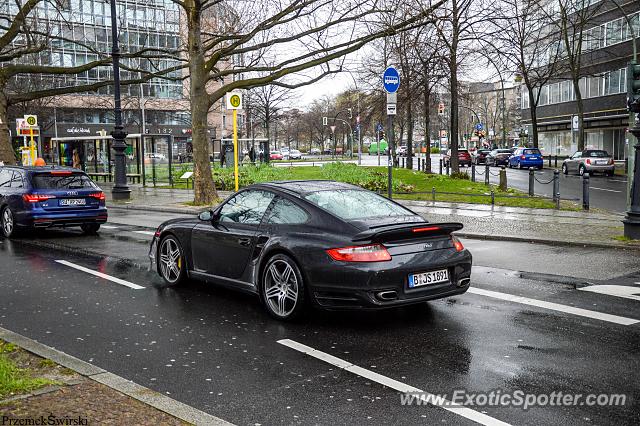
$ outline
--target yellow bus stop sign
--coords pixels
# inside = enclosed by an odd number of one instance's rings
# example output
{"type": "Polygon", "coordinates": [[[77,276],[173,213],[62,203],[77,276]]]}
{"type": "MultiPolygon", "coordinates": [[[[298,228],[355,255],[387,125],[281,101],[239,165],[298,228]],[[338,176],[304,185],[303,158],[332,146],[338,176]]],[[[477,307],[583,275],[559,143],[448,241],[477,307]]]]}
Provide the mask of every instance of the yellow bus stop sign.
{"type": "Polygon", "coordinates": [[[226,104],[227,108],[233,110],[242,109],[242,94],[239,92],[231,92],[227,94],[227,100],[226,104]]]}
{"type": "Polygon", "coordinates": [[[28,126],[32,127],[36,127],[38,124],[36,115],[24,115],[24,119],[28,126]]]}

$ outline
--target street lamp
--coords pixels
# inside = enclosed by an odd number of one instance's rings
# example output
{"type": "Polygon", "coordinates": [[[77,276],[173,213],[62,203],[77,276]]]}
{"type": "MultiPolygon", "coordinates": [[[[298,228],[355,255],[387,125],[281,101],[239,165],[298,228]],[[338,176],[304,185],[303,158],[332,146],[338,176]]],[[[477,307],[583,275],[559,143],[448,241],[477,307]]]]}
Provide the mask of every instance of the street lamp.
{"type": "Polygon", "coordinates": [[[113,148],[115,152],[115,184],[112,190],[112,198],[115,200],[129,200],[131,192],[127,184],[125,151],[126,147],[125,139],[127,134],[124,130],[122,122],[122,116],[120,86],[120,67],[119,63],[120,57],[120,50],[118,44],[118,37],[116,7],[116,0],[111,0],[111,16],[112,38],[112,51],[114,82],[114,112],[115,124],[114,129],[111,134],[113,139],[113,148]]]}

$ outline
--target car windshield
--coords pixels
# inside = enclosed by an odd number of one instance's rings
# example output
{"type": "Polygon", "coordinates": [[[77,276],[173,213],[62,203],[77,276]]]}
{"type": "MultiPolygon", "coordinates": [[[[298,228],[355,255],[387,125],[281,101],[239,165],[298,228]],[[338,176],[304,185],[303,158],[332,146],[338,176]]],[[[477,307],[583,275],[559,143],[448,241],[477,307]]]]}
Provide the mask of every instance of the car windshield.
{"type": "Polygon", "coordinates": [[[306,195],[305,198],[323,209],[345,220],[364,219],[378,217],[414,215],[414,213],[401,206],[394,203],[383,197],[372,192],[355,189],[348,189],[344,190],[329,190],[313,192],[306,195]]]}
{"type": "Polygon", "coordinates": [[[534,155],[540,155],[540,151],[537,149],[526,149],[522,152],[525,154],[534,155]]]}
{"type": "Polygon", "coordinates": [[[66,175],[42,174],[36,174],[32,177],[32,181],[34,188],[39,189],[96,189],[97,187],[86,174],[74,173],[66,175]]]}
{"type": "Polygon", "coordinates": [[[587,151],[585,152],[586,156],[591,157],[597,157],[601,158],[605,157],[609,157],[609,155],[606,151],[600,150],[596,150],[592,151],[587,151]]]}

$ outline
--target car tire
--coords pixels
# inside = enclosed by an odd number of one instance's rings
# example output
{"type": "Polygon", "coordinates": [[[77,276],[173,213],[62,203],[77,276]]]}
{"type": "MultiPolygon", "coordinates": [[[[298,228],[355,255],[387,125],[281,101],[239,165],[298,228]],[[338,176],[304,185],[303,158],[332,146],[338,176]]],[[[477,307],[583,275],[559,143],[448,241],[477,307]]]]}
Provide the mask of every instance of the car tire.
{"type": "Polygon", "coordinates": [[[584,165],[580,165],[579,168],[579,175],[582,176],[585,174],[586,169],[584,165]]]}
{"type": "Polygon", "coordinates": [[[566,175],[568,175],[568,168],[566,164],[563,164],[562,167],[562,173],[566,175]]]}
{"type": "Polygon", "coordinates": [[[93,235],[97,233],[98,232],[100,228],[100,224],[98,223],[87,223],[81,225],[81,228],[84,233],[89,235],[93,235]]]}
{"type": "Polygon", "coordinates": [[[262,271],[260,282],[260,294],[264,305],[269,315],[279,320],[288,321],[295,319],[303,312],[305,301],[305,287],[302,275],[295,261],[290,257],[284,254],[277,254],[269,258],[262,271]]]}
{"type": "Polygon", "coordinates": [[[18,233],[16,229],[15,217],[12,211],[9,206],[7,206],[0,211],[0,227],[2,234],[5,238],[10,238],[15,237],[18,233]]]}
{"type": "Polygon", "coordinates": [[[168,235],[160,241],[157,258],[158,260],[158,268],[161,276],[167,285],[176,285],[181,283],[185,280],[186,274],[186,261],[183,250],[177,238],[172,235],[168,235]]]}
{"type": "Polygon", "coordinates": [[[610,177],[616,176],[615,175],[615,171],[609,171],[611,172],[606,172],[606,175],[610,177]]]}
{"type": "Polygon", "coordinates": [[[517,167],[518,169],[522,169],[522,165],[520,161],[517,162],[517,167]]]}

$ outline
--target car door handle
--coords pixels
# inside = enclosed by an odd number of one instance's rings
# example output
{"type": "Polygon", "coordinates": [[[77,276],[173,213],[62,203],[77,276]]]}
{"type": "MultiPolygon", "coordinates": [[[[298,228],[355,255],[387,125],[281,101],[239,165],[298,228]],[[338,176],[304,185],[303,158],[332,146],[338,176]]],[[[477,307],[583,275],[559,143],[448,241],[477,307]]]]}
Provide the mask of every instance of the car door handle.
{"type": "Polygon", "coordinates": [[[239,244],[243,246],[250,246],[251,242],[251,239],[249,238],[239,238],[238,241],[239,244]]]}

